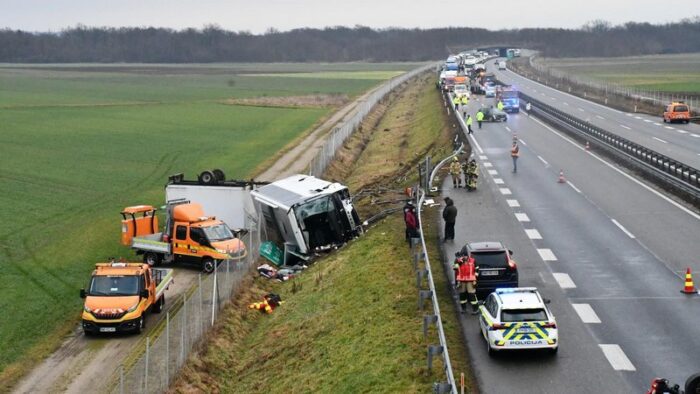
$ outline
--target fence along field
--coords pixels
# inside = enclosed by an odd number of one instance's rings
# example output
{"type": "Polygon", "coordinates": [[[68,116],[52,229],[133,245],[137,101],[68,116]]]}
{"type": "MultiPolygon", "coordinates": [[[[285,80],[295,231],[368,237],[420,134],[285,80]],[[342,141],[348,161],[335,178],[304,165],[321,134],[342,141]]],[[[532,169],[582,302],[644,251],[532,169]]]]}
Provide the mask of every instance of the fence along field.
{"type": "MultiPolygon", "coordinates": [[[[330,112],[331,108],[284,108],[226,105],[222,103],[226,98],[339,93],[355,96],[413,65],[397,65],[393,71],[381,65],[382,73],[371,73],[373,65],[353,65],[345,71],[338,65],[331,66],[334,76],[317,79],[310,73],[308,77],[260,76],[237,74],[237,66],[50,66],[29,69],[6,65],[0,67],[0,181],[3,227],[0,231],[0,288],[5,289],[0,304],[3,315],[0,326],[0,381],[8,382],[61,342],[61,335],[75,329],[81,303],[76,291],[83,286],[94,263],[110,256],[134,257],[133,252],[119,246],[119,212],[125,205],[140,203],[160,204],[163,200],[163,186],[168,174],[184,172],[193,176],[204,168],[223,168],[229,177],[248,177],[257,166],[330,112]]],[[[309,65],[310,69],[324,71],[321,65],[309,65]]],[[[275,69],[267,65],[261,68],[267,72],[275,69]]],[[[290,72],[283,64],[277,71],[290,72]]]]}

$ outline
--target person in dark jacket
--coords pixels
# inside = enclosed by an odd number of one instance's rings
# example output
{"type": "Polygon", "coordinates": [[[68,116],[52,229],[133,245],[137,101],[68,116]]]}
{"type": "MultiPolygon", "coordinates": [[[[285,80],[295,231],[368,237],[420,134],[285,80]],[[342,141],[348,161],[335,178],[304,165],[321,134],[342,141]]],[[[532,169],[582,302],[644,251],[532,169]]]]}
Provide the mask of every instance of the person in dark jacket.
{"type": "Polygon", "coordinates": [[[446,206],[443,211],[443,218],[445,222],[444,239],[445,241],[450,240],[454,240],[454,228],[456,220],[457,213],[457,209],[454,204],[453,200],[449,197],[445,197],[444,199],[446,206]]]}
{"type": "Polygon", "coordinates": [[[410,244],[410,238],[419,238],[418,228],[417,213],[413,201],[409,200],[406,204],[403,209],[406,228],[406,239],[410,244]]]}

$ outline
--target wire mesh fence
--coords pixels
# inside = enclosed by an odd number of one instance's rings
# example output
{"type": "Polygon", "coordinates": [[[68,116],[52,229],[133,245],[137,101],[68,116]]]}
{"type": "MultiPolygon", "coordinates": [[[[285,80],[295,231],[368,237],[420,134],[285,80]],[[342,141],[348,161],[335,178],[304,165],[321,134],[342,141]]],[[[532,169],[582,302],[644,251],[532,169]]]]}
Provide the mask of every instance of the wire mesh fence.
{"type": "Polygon", "coordinates": [[[619,95],[634,100],[647,103],[655,106],[662,107],[672,102],[682,101],[688,104],[692,108],[697,108],[700,103],[700,95],[690,93],[661,91],[636,88],[612,82],[597,80],[579,75],[570,74],[561,70],[547,66],[542,61],[538,61],[534,55],[529,58],[529,65],[539,73],[554,79],[561,81],[562,85],[576,85],[585,86],[597,91],[606,96],[619,95]]]}
{"type": "Polygon", "coordinates": [[[200,273],[193,287],[177,300],[166,314],[164,323],[154,328],[145,339],[142,349],[143,353],[134,361],[126,361],[118,368],[114,379],[116,383],[111,393],[160,393],[167,389],[178,371],[182,367],[191,351],[205,336],[209,328],[214,324],[219,312],[240,287],[245,276],[252,268],[259,255],[260,235],[260,218],[248,216],[246,222],[249,233],[242,237],[247,247],[248,253],[244,259],[222,261],[211,274],[200,273]]]}
{"type": "Polygon", "coordinates": [[[431,63],[391,79],[383,84],[370,95],[351,118],[342,124],[335,127],[327,138],[326,142],[313,159],[309,167],[309,175],[317,176],[321,176],[329,164],[333,159],[337,150],[344,142],[357,128],[378,102],[379,102],[390,92],[400,85],[421,73],[434,68],[435,64],[431,63]]]}

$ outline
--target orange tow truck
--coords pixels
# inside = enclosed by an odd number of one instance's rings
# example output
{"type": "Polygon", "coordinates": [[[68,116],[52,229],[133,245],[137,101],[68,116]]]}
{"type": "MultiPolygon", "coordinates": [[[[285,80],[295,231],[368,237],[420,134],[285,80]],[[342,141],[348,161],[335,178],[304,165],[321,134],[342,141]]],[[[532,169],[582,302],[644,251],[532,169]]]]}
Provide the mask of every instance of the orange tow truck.
{"type": "Polygon", "coordinates": [[[127,207],[122,212],[122,226],[121,243],[136,250],[138,254],[143,254],[143,262],[155,267],[161,263],[179,262],[196,264],[208,273],[214,272],[217,262],[229,259],[238,260],[245,258],[247,253],[246,246],[224,222],[212,216],[206,216],[200,204],[192,203],[187,200],[172,200],[166,204],[166,224],[162,232],[158,232],[157,208],[149,205],[142,205],[127,207]]]}
{"type": "Polygon", "coordinates": [[[85,299],[82,317],[82,325],[84,333],[88,335],[99,333],[109,333],[130,331],[140,333],[145,326],[145,314],[151,311],[157,313],[161,312],[165,303],[165,292],[173,280],[172,269],[152,268],[147,264],[112,260],[107,263],[98,263],[93,272],[88,289],[80,289],[80,296],[85,299]]]}

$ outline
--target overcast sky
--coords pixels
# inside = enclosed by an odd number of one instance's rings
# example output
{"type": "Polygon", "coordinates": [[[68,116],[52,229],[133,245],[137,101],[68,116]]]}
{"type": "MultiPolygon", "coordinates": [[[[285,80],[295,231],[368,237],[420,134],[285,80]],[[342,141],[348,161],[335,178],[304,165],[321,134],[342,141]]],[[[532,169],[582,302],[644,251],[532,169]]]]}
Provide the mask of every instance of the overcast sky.
{"type": "Polygon", "coordinates": [[[495,29],[527,27],[556,27],[575,28],[595,19],[603,19],[616,24],[628,21],[662,23],[675,21],[700,14],[700,0],[507,0],[487,1],[465,0],[188,0],[0,0],[0,27],[33,31],[56,31],[79,24],[90,26],[144,26],[167,27],[178,29],[189,27],[200,28],[208,24],[216,24],[227,30],[246,30],[259,34],[271,27],[282,30],[304,27],[348,26],[363,25],[377,28],[388,27],[418,27],[423,28],[453,26],[495,29]]]}

